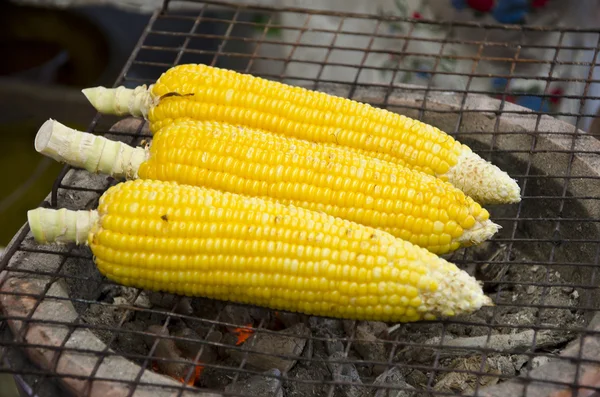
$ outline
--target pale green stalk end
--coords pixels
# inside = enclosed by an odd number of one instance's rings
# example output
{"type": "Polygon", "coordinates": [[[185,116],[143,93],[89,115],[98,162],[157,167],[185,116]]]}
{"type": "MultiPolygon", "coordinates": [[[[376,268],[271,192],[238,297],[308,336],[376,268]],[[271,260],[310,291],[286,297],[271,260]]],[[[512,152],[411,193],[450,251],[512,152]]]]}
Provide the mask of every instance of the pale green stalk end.
{"type": "Polygon", "coordinates": [[[94,108],[100,113],[121,116],[129,115],[136,117],[145,117],[153,103],[150,89],[145,84],[132,89],[126,88],[122,86],[115,88],[107,88],[102,86],[83,89],[82,92],[94,108]]]}
{"type": "Polygon", "coordinates": [[[76,211],[65,209],[58,209],[38,208],[28,211],[27,216],[29,225],[34,238],[39,244],[51,244],[55,243],[60,244],[74,243],[78,244],[87,244],[88,236],[91,231],[98,221],[99,216],[96,210],[86,211],[84,210],[76,211]]]}
{"type": "Polygon", "coordinates": [[[102,137],[72,129],[54,120],[50,119],[41,126],[35,138],[35,147],[36,151],[57,161],[68,164],[74,167],[84,169],[92,173],[99,173],[109,175],[117,179],[134,179],[138,176],[137,172],[140,166],[148,157],[148,152],[144,148],[132,147],[122,142],[114,141],[102,137]]]}

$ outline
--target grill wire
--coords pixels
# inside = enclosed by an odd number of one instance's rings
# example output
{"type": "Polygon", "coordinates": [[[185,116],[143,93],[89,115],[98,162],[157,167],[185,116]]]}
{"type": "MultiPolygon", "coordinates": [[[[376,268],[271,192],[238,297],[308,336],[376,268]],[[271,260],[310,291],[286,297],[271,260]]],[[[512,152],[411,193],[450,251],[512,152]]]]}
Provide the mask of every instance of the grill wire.
{"type": "MultiPolygon", "coordinates": [[[[425,121],[446,120],[446,131],[473,147],[485,158],[506,167],[522,188],[523,201],[516,205],[490,209],[493,219],[504,227],[487,250],[462,249],[449,258],[460,266],[472,268],[476,275],[485,268],[497,269],[500,275],[489,282],[496,305],[477,316],[411,324],[391,325],[385,342],[387,362],[373,362],[358,358],[353,352],[359,341],[355,322],[338,341],[343,344],[343,354],[337,362],[361,368],[378,364],[423,373],[426,379],[420,392],[432,395],[461,395],[459,391],[433,388],[447,373],[462,374],[474,381],[469,393],[483,393],[486,379],[495,376],[501,382],[515,382],[516,374],[489,374],[485,361],[500,354],[524,357],[523,372],[518,378],[519,395],[529,395],[534,383],[529,373],[546,357],[571,367],[566,375],[551,371],[544,385],[589,396],[600,392],[600,381],[587,378],[587,388],[579,389],[580,375],[586,373],[584,366],[600,369],[600,357],[582,353],[583,338],[599,338],[596,320],[599,295],[597,276],[600,254],[599,212],[594,213],[584,209],[600,209],[600,179],[593,173],[574,172],[581,157],[598,161],[599,151],[586,145],[592,135],[577,130],[582,118],[595,116],[583,113],[583,98],[600,99],[587,95],[591,83],[596,83],[591,74],[584,81],[553,76],[553,69],[570,61],[559,61],[559,51],[577,49],[563,44],[565,35],[600,33],[580,29],[546,28],[557,35],[554,59],[540,62],[548,64],[548,75],[540,78],[547,86],[557,81],[585,84],[584,95],[570,97],[580,103],[578,111],[569,113],[533,112],[507,104],[508,94],[471,89],[474,79],[516,78],[516,70],[531,59],[520,58],[521,52],[537,45],[523,42],[528,32],[545,30],[526,26],[507,27],[453,22],[448,26],[473,30],[472,41],[459,43],[475,47],[476,56],[454,55],[459,60],[473,62],[469,73],[441,71],[445,46],[458,41],[447,34],[436,54],[410,54],[407,45],[420,24],[436,25],[442,22],[397,18],[392,21],[405,26],[404,33],[392,35],[379,28],[392,17],[238,5],[214,1],[186,2],[196,7],[193,12],[184,12],[167,1],[162,9],[154,13],[115,85],[135,86],[154,82],[167,68],[180,63],[200,63],[231,68],[243,72],[253,72],[258,61],[280,66],[280,72],[258,74],[266,78],[292,81],[314,90],[335,87],[348,97],[403,112],[425,121]],[[380,67],[366,64],[369,56],[380,51],[372,47],[374,37],[403,39],[397,53],[434,58],[426,86],[404,86],[395,81],[398,74],[421,71],[396,64],[380,67]],[[495,334],[513,335],[532,331],[532,343],[515,348],[509,342],[499,352],[492,347],[473,346],[468,356],[480,363],[474,367],[455,366],[465,356],[449,348],[453,337],[480,336],[490,341],[495,334]],[[356,35],[370,40],[366,48],[355,49],[363,52],[362,62],[356,66],[329,61],[333,51],[351,50],[337,45],[341,38],[356,35]],[[508,74],[491,74],[481,70],[478,65],[491,60],[483,54],[491,45],[514,49],[513,57],[492,59],[510,66],[508,74]],[[446,89],[434,84],[434,76],[454,74],[466,82],[464,89],[446,89]],[[346,20],[374,21],[374,31],[371,35],[344,30],[346,20]],[[327,68],[352,68],[357,76],[348,82],[325,78],[327,68]],[[492,110],[473,106],[467,97],[476,93],[500,99],[492,110]],[[493,31],[511,30],[520,38],[518,43],[500,43],[486,40],[493,31]],[[330,30],[315,31],[307,28],[310,19],[328,16],[339,23],[330,30]],[[385,71],[392,75],[389,84],[362,83],[360,74],[385,71]],[[295,51],[312,47],[325,52],[324,60],[295,60],[295,51]],[[540,130],[547,116],[571,116],[576,124],[559,123],[560,128],[540,130]],[[305,18],[302,26],[277,25],[276,14],[293,13],[305,18]],[[528,131],[505,129],[504,118],[531,118],[528,131]],[[315,78],[286,74],[292,64],[316,67],[315,78]],[[571,337],[547,349],[542,335],[547,332],[568,333],[571,337]],[[431,361],[400,359],[405,351],[434,351],[431,361]],[[527,310],[534,317],[521,324],[505,322],[506,314],[527,310]],[[575,316],[582,321],[552,325],[543,314],[550,311],[558,316],[575,316]],[[283,43],[268,32],[289,30],[296,33],[296,41],[283,43]],[[261,46],[286,47],[287,56],[262,55],[261,46]],[[517,291],[539,291],[538,296],[512,303],[510,296],[517,291]],[[410,336],[423,332],[437,337],[427,344],[410,336]],[[513,275],[528,272],[536,268],[537,279],[519,279],[513,275]],[[440,98],[454,97],[456,106],[436,106],[440,98]],[[577,354],[573,357],[561,357],[559,352],[569,344],[577,354]],[[575,299],[555,301],[553,292],[558,290],[575,299]],[[308,34],[327,37],[310,43],[302,39],[308,34]],[[250,30],[261,32],[256,38],[238,33],[250,30]],[[488,128],[477,128],[476,120],[487,119],[488,128]],[[559,139],[563,146],[548,145],[548,139],[559,139]],[[469,328],[474,335],[461,335],[459,330],[469,328]],[[398,104],[394,97],[413,98],[398,104]],[[268,15],[260,20],[252,18],[254,14],[268,15]],[[219,6],[220,13],[213,12],[212,6],[219,6]],[[490,257],[489,252],[502,252],[490,257]]],[[[33,244],[26,224],[8,246],[0,263],[0,305],[15,300],[26,301],[28,310],[17,316],[4,306],[0,324],[0,372],[11,373],[30,395],[47,395],[67,381],[80,380],[84,396],[91,393],[93,381],[107,381],[124,390],[116,395],[133,396],[144,386],[153,385],[143,375],[151,370],[157,343],[146,353],[115,351],[116,339],[126,336],[138,338],[151,334],[124,326],[133,313],[158,317],[164,330],[172,323],[183,320],[201,322],[209,331],[228,326],[243,327],[247,324],[226,324],[222,310],[213,317],[190,316],[177,310],[181,297],[177,297],[165,311],[135,305],[143,291],[137,291],[124,306],[100,301],[90,295],[72,296],[53,293],[57,285],[86,284],[90,274],[72,271],[72,261],[88,264],[93,269],[91,254],[85,247],[40,247],[33,244]],[[117,315],[113,326],[103,327],[85,320],[78,309],[76,318],[38,316],[43,302],[67,303],[80,308],[104,305],[117,315]],[[60,356],[67,353],[93,358],[95,363],[87,374],[65,374],[56,370],[60,356]],[[140,364],[139,372],[128,378],[101,370],[102,363],[117,355],[140,364]],[[72,346],[71,339],[84,329],[109,335],[105,348],[84,348],[72,346]],[[24,338],[28,329],[41,326],[62,329],[62,340],[55,346],[24,338]],[[47,280],[39,290],[21,290],[7,287],[12,276],[26,281],[47,280]],[[22,354],[26,348],[46,349],[55,355],[42,365],[22,354]],[[57,262],[50,270],[22,268],[17,265],[23,260],[57,262]],[[13,336],[8,323],[16,323],[24,326],[13,336]]],[[[67,166],[62,170],[44,206],[61,207],[72,197],[88,197],[89,208],[115,180],[93,176],[67,166]],[[87,178],[94,183],[78,183],[87,178]]],[[[350,396],[348,379],[334,376],[345,368],[331,360],[303,354],[284,357],[306,366],[327,364],[323,379],[296,379],[284,372],[272,376],[280,381],[273,395],[288,393],[293,383],[306,383],[323,396],[350,396]]],[[[98,114],[87,131],[136,144],[150,137],[141,126],[135,131],[108,130],[118,120],[98,114]]],[[[262,373],[241,361],[238,365],[205,364],[205,368],[223,371],[234,381],[262,373]]],[[[364,395],[399,395],[403,384],[372,385],[375,376],[361,376],[364,395]]],[[[155,384],[156,390],[167,390],[178,396],[195,389],[181,383],[155,384]]],[[[255,335],[272,333],[264,319],[250,327],[255,335]]],[[[306,338],[310,346],[333,341],[312,334],[306,338]]],[[[113,285],[104,278],[97,290],[113,285]]],[[[593,48],[578,48],[599,52],[599,43],[593,48]]],[[[251,347],[243,345],[233,348],[242,351],[251,347]]],[[[186,381],[192,377],[193,367],[186,374],[186,381]]],[[[533,396],[551,395],[538,390],[533,396]]]]}

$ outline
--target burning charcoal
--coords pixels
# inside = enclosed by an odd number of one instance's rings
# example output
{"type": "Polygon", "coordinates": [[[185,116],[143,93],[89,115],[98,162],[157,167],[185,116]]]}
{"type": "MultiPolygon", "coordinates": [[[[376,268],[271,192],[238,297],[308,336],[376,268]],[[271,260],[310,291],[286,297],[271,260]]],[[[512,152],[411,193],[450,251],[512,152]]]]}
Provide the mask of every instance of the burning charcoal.
{"type": "Polygon", "coordinates": [[[311,333],[309,329],[303,324],[297,324],[296,326],[274,333],[255,333],[246,341],[242,344],[243,350],[236,350],[230,349],[229,354],[235,361],[240,362],[246,357],[246,363],[251,366],[263,370],[277,368],[283,373],[288,372],[295,364],[296,360],[292,358],[282,358],[270,355],[278,355],[290,357],[296,357],[301,355],[305,347],[307,340],[311,333]],[[258,352],[264,354],[254,354],[251,352],[258,352]]]}
{"type": "Polygon", "coordinates": [[[236,338],[236,340],[235,345],[238,346],[243,344],[244,343],[252,336],[254,332],[255,331],[251,329],[252,324],[247,324],[246,327],[242,327],[234,328],[232,332],[232,333],[236,338]]]}
{"type": "Polygon", "coordinates": [[[171,310],[174,308],[175,313],[186,315],[191,315],[193,311],[190,300],[189,298],[176,295],[168,293],[158,292],[151,292],[149,297],[151,304],[157,307],[169,310],[171,310]]]}
{"type": "Polygon", "coordinates": [[[100,302],[105,302],[112,303],[115,297],[120,296],[130,296],[132,301],[133,299],[134,293],[132,288],[126,287],[119,285],[111,284],[107,284],[102,287],[96,300],[100,302]]]}
{"type": "Polygon", "coordinates": [[[494,368],[498,369],[500,373],[504,376],[514,376],[516,373],[516,369],[512,361],[509,357],[505,356],[491,356],[489,357],[492,361],[494,368]]]}
{"type": "Polygon", "coordinates": [[[248,308],[243,306],[239,306],[234,304],[227,304],[222,310],[220,317],[220,321],[226,323],[233,325],[226,328],[232,333],[235,329],[235,328],[242,325],[247,326],[251,326],[254,322],[253,318],[250,315],[248,308]]]}
{"type": "Polygon", "coordinates": [[[214,343],[218,343],[222,341],[223,335],[220,331],[215,331],[213,330],[212,332],[211,330],[205,338],[206,341],[214,343]]]}
{"type": "MultiPolygon", "coordinates": [[[[180,350],[184,357],[194,360],[201,349],[203,349],[198,361],[204,363],[211,363],[215,361],[217,357],[216,347],[210,344],[199,342],[203,339],[196,332],[189,328],[183,327],[173,332],[173,336],[179,338],[186,338],[184,339],[176,339],[175,344],[180,350]]],[[[212,331],[204,340],[207,342],[219,342],[223,335],[218,331],[212,331]]]]}
{"type": "Polygon", "coordinates": [[[332,375],[333,381],[336,382],[353,383],[352,385],[347,384],[336,386],[342,392],[345,397],[365,397],[369,395],[368,390],[363,385],[356,367],[351,363],[344,363],[339,361],[344,361],[348,360],[344,357],[344,353],[338,352],[340,353],[335,353],[329,357],[329,361],[336,361],[327,363],[332,375]]]}
{"type": "Polygon", "coordinates": [[[281,377],[281,372],[277,369],[272,369],[265,372],[264,375],[258,375],[242,381],[238,381],[229,385],[225,389],[225,393],[229,393],[237,395],[242,395],[252,397],[272,396],[275,397],[283,397],[283,391],[280,380],[275,377],[281,377]]]}
{"type": "Polygon", "coordinates": [[[523,375],[527,374],[527,373],[530,369],[534,369],[540,366],[546,365],[550,362],[551,358],[547,356],[535,356],[531,361],[531,368],[525,363],[520,370],[521,370],[520,374],[523,375]]]}
{"type": "Polygon", "coordinates": [[[141,321],[133,321],[131,322],[127,322],[123,324],[122,329],[126,332],[119,332],[116,338],[116,342],[119,350],[123,352],[134,353],[142,355],[147,353],[144,343],[140,338],[140,336],[137,332],[143,332],[147,328],[145,323],[141,321]],[[130,332],[135,330],[136,332],[130,332]]]}
{"type": "Polygon", "coordinates": [[[526,366],[529,361],[530,357],[527,355],[513,355],[512,358],[512,362],[514,367],[516,371],[521,371],[522,368],[526,370],[526,366]]]}
{"type": "Polygon", "coordinates": [[[410,368],[404,368],[404,378],[408,384],[417,387],[426,387],[429,381],[429,377],[419,370],[410,368]]]}
{"type": "Polygon", "coordinates": [[[329,318],[317,317],[309,317],[309,326],[318,332],[323,330],[327,330],[333,334],[341,337],[344,333],[343,322],[342,320],[329,318]]]}
{"type": "MultiPolygon", "coordinates": [[[[384,323],[360,321],[356,326],[354,334],[355,341],[352,342],[352,346],[355,350],[365,361],[387,362],[387,358],[386,345],[376,336],[376,332],[380,334],[387,332],[387,327],[384,323]]],[[[386,365],[373,365],[373,371],[377,376],[386,370],[386,365]]],[[[352,331],[350,327],[345,325],[346,333],[350,336],[352,331]]]]}
{"type": "Polygon", "coordinates": [[[394,388],[378,388],[376,389],[375,397],[416,397],[417,395],[415,388],[406,382],[403,375],[398,367],[392,367],[377,377],[373,384],[375,386],[390,386],[394,388]]]}
{"type": "MultiPolygon", "coordinates": [[[[198,318],[209,319],[215,319],[223,305],[221,301],[197,297],[191,300],[191,305],[193,310],[194,316],[198,318]]],[[[190,319],[186,319],[190,328],[196,329],[196,325],[195,322],[189,323],[190,319]]],[[[203,322],[197,322],[204,327],[207,324],[203,322]]]]}
{"type": "Polygon", "coordinates": [[[570,286],[566,286],[561,288],[561,291],[566,294],[570,294],[574,292],[574,287],[570,286]]]}
{"type": "Polygon", "coordinates": [[[120,296],[113,298],[113,304],[117,306],[125,306],[130,305],[130,303],[127,299],[127,298],[120,296]]]}
{"type": "Polygon", "coordinates": [[[306,345],[302,354],[302,357],[309,360],[313,357],[314,349],[314,342],[312,339],[308,339],[306,345]]]}
{"type": "MultiPolygon", "coordinates": [[[[222,391],[226,387],[231,384],[236,372],[232,372],[232,368],[236,368],[238,365],[231,360],[225,360],[218,363],[221,367],[206,367],[202,373],[202,376],[195,386],[201,387],[206,389],[222,391]]],[[[247,374],[240,373],[240,377],[248,378],[247,374]]]]}
{"type": "Polygon", "coordinates": [[[146,309],[151,309],[152,305],[148,296],[146,292],[142,291],[137,297],[134,302],[134,306],[146,309]]]}
{"type": "MultiPolygon", "coordinates": [[[[82,303],[82,317],[87,323],[103,327],[114,328],[120,327],[120,324],[126,324],[131,321],[136,320],[142,320],[140,315],[141,311],[136,311],[133,306],[145,308],[150,307],[145,295],[135,288],[125,287],[117,285],[111,285],[102,289],[99,296],[96,299],[104,304],[92,304],[87,307],[82,303]]],[[[113,338],[113,333],[105,329],[98,328],[94,330],[103,341],[108,342],[113,338]]],[[[123,340],[128,338],[124,335],[123,340]]],[[[144,326],[140,331],[146,328],[144,326]]]]}
{"type": "Polygon", "coordinates": [[[359,321],[343,320],[343,326],[345,331],[347,335],[351,335],[354,326],[363,328],[364,330],[378,338],[384,338],[388,336],[389,327],[383,322],[375,321],[359,321]]]}
{"type": "Polygon", "coordinates": [[[298,365],[291,370],[287,377],[289,379],[285,384],[285,392],[286,397],[300,397],[309,396],[314,397],[326,396],[329,389],[330,385],[321,382],[328,381],[327,376],[329,372],[325,365],[320,361],[309,364],[306,368],[298,365]]]}
{"type": "Polygon", "coordinates": [[[386,323],[377,321],[369,321],[367,323],[371,329],[373,334],[377,337],[381,339],[384,339],[389,337],[388,330],[389,328],[386,323]]]}
{"type": "Polygon", "coordinates": [[[454,369],[461,372],[446,372],[440,378],[434,386],[434,390],[442,392],[453,393],[459,392],[471,395],[475,388],[476,383],[479,382],[479,387],[491,386],[499,382],[499,376],[503,375],[493,358],[488,357],[485,362],[482,370],[481,355],[465,358],[456,359],[450,364],[450,369],[454,369]],[[477,375],[477,372],[484,372],[490,376],[483,376],[477,375]]]}
{"type": "MultiPolygon", "coordinates": [[[[444,348],[439,351],[441,357],[450,357],[460,355],[467,355],[471,353],[475,353],[483,348],[491,349],[497,351],[526,351],[532,346],[534,335],[534,330],[527,330],[514,334],[499,334],[491,335],[488,341],[488,336],[464,337],[448,340],[444,340],[444,348]]],[[[537,348],[543,348],[554,347],[563,343],[569,340],[571,336],[556,332],[548,331],[540,331],[535,335],[536,345],[537,348]]],[[[440,345],[439,337],[434,337],[424,343],[433,347],[440,345]]],[[[422,352],[422,358],[429,355],[422,352]]],[[[429,351],[430,358],[433,351],[429,351]]]]}
{"type": "Polygon", "coordinates": [[[249,307],[248,312],[250,318],[257,322],[263,321],[267,324],[274,322],[275,318],[273,311],[269,309],[261,307],[249,307]]]}
{"type": "Polygon", "coordinates": [[[230,331],[223,335],[220,341],[223,346],[218,346],[217,351],[218,355],[222,357],[229,357],[232,350],[226,346],[241,346],[254,334],[254,330],[251,330],[252,324],[247,325],[248,328],[244,327],[231,328],[230,331]]]}
{"type": "MultiPolygon", "coordinates": [[[[156,343],[156,347],[154,351],[154,356],[163,360],[156,360],[155,364],[158,371],[182,382],[188,376],[190,369],[195,366],[192,362],[184,358],[182,353],[177,347],[173,339],[158,338],[159,336],[168,337],[169,335],[168,331],[162,327],[157,325],[151,325],[146,331],[154,335],[145,335],[144,340],[149,349],[156,343]]],[[[203,366],[197,365],[188,383],[189,385],[193,385],[202,372],[203,366]]]]}
{"type": "Polygon", "coordinates": [[[344,332],[343,325],[341,320],[316,317],[311,317],[309,320],[309,324],[314,331],[316,337],[326,339],[324,342],[326,351],[329,356],[337,352],[344,352],[344,344],[338,339],[344,337],[344,332]]]}
{"type": "Polygon", "coordinates": [[[344,350],[344,345],[342,341],[336,340],[332,340],[330,341],[326,341],[326,345],[327,353],[330,355],[336,353],[343,352],[344,350]]]}
{"type": "Polygon", "coordinates": [[[109,285],[103,289],[98,300],[101,301],[122,305],[133,305],[138,307],[147,308],[151,307],[147,294],[143,291],[141,292],[136,288],[120,286],[121,285],[109,285]]]}
{"type": "Polygon", "coordinates": [[[550,357],[546,356],[537,356],[539,357],[534,357],[532,361],[532,368],[536,368],[540,366],[542,366],[546,364],[550,361],[550,357]]]}
{"type": "Polygon", "coordinates": [[[474,255],[474,256],[482,258],[480,260],[492,263],[485,263],[477,268],[475,272],[475,277],[483,282],[484,282],[484,292],[493,292],[497,290],[499,282],[504,278],[510,267],[509,260],[509,254],[508,245],[504,244],[500,245],[487,242],[482,245],[474,255]]]}
{"type": "MultiPolygon", "coordinates": [[[[113,304],[91,304],[88,308],[82,315],[83,320],[88,323],[103,327],[116,328],[123,321],[127,321],[131,319],[133,315],[133,311],[129,310],[119,305],[113,304]]],[[[113,334],[110,331],[102,329],[97,329],[96,331],[103,340],[109,340],[113,334]]]]}
{"type": "Polygon", "coordinates": [[[220,346],[217,348],[217,352],[220,357],[225,358],[229,357],[232,350],[226,346],[237,346],[236,345],[237,341],[238,341],[238,337],[235,334],[231,333],[226,333],[222,336],[221,343],[221,344],[226,345],[224,346],[220,346]]]}
{"type": "Polygon", "coordinates": [[[304,316],[297,313],[285,312],[276,312],[276,316],[278,320],[279,321],[280,321],[285,328],[288,328],[293,326],[301,322],[303,322],[303,318],[304,316]]]}

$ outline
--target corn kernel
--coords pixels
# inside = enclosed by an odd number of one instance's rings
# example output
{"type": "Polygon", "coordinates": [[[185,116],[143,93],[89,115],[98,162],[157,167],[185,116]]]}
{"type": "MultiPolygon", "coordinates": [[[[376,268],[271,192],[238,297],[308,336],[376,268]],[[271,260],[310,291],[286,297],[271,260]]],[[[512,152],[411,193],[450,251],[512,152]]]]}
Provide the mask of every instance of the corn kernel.
{"type": "MultiPolygon", "coordinates": [[[[175,183],[139,179],[118,184],[103,194],[100,201],[104,212],[89,222],[88,242],[99,270],[105,276],[124,285],[187,295],[205,297],[266,306],[280,310],[298,311],[312,315],[332,315],[355,319],[386,321],[416,321],[429,315],[435,317],[449,313],[470,313],[488,302],[477,282],[449,262],[405,241],[399,240],[384,232],[300,207],[290,206],[274,201],[175,183]],[[346,252],[346,261],[332,259],[335,252],[346,252]]],[[[43,218],[31,216],[29,220],[34,237],[39,241],[45,239],[43,218]]],[[[51,230],[67,230],[65,235],[71,235],[61,215],[53,215],[51,230]]],[[[76,221],[76,227],[86,228],[86,222],[76,221]]],[[[90,217],[90,210],[78,215],[90,217]]]]}
{"type": "MultiPolygon", "coordinates": [[[[440,234],[439,221],[445,227],[449,222],[464,223],[463,214],[481,215],[468,210],[475,208],[461,191],[437,179],[397,164],[374,162],[365,154],[331,145],[320,146],[316,151],[311,143],[261,130],[259,125],[241,129],[232,124],[195,120],[186,116],[167,124],[155,131],[149,158],[138,171],[141,178],[155,177],[164,180],[195,184],[248,195],[273,197],[284,203],[326,212],[331,215],[385,230],[400,238],[429,247],[428,239],[412,237],[421,234],[440,234]],[[293,153],[306,155],[288,156],[293,147],[293,153]],[[366,179],[370,175],[379,175],[374,179],[366,179]],[[438,208],[450,208],[448,212],[438,208]],[[398,188],[398,180],[403,182],[398,188]]],[[[165,110],[183,103],[169,99],[155,108],[165,110]]],[[[162,230],[163,225],[159,222],[156,227],[162,230]]]]}

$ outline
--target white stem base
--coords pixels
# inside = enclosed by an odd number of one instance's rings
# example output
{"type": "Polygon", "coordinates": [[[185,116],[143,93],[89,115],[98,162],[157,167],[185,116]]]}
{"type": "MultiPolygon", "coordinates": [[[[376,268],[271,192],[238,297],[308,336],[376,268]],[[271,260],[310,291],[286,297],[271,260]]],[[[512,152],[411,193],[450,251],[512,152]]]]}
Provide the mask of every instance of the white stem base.
{"type": "Polygon", "coordinates": [[[119,116],[130,115],[136,117],[146,117],[150,108],[154,103],[150,90],[151,86],[142,85],[133,89],[129,89],[122,86],[115,88],[95,87],[83,89],[82,92],[97,111],[103,114],[110,114],[119,116]]]}
{"type": "Polygon", "coordinates": [[[141,164],[149,158],[146,149],[132,147],[124,143],[107,139],[102,137],[72,129],[54,120],[48,120],[41,126],[35,139],[35,148],[38,152],[56,160],[78,168],[82,168],[93,173],[103,173],[118,179],[137,179],[137,172],[141,164]]]}
{"type": "Polygon", "coordinates": [[[29,225],[35,240],[41,244],[50,244],[54,243],[63,244],[70,243],[83,244],[87,244],[88,236],[98,222],[99,216],[96,210],[86,211],[76,211],[65,209],[56,209],[39,208],[28,211],[27,215],[29,225]]]}

